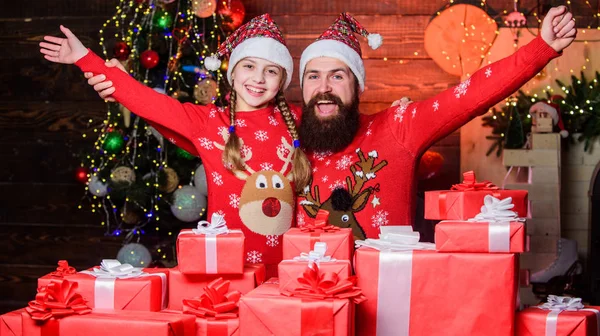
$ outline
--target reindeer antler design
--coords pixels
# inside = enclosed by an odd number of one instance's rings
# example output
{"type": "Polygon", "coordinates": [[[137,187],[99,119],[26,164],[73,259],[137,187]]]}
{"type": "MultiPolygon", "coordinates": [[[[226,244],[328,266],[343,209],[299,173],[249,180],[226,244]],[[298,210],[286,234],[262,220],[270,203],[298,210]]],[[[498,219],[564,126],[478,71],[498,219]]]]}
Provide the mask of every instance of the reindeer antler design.
{"type": "Polygon", "coordinates": [[[306,199],[302,201],[301,200],[300,204],[310,216],[314,218],[318,212],[322,205],[320,198],[319,190],[318,186],[314,186],[314,197],[311,191],[310,186],[306,186],[303,191],[303,192],[298,195],[299,197],[303,197],[306,199]]]}
{"type": "Polygon", "coordinates": [[[354,163],[350,168],[352,175],[354,178],[354,185],[352,184],[352,180],[350,177],[346,177],[346,183],[348,187],[348,190],[353,197],[356,197],[361,191],[366,182],[376,177],[376,172],[377,172],[387,165],[387,161],[383,160],[374,166],[375,159],[378,157],[378,153],[374,150],[368,153],[367,158],[360,148],[356,150],[359,160],[360,161],[354,163]],[[357,171],[357,167],[361,169],[357,171]]]}
{"type": "MultiPolygon", "coordinates": [[[[252,151],[248,149],[243,154],[242,159],[244,166],[246,172],[233,169],[233,173],[241,180],[245,180],[251,175],[256,172],[246,163],[252,158],[252,151]]],[[[226,128],[223,128],[220,133],[223,139],[223,144],[216,142],[218,141],[213,141],[214,146],[221,151],[225,151],[225,145],[229,138],[229,134],[226,128]]],[[[244,149],[244,141],[240,136],[240,148],[244,149]]]]}
{"type": "MultiPolygon", "coordinates": [[[[294,148],[282,135],[281,139],[282,145],[277,150],[277,154],[278,156],[283,162],[284,163],[280,171],[281,174],[284,174],[290,164],[291,165],[294,148]]],[[[291,180],[292,178],[292,173],[291,170],[287,177],[291,180]]]]}

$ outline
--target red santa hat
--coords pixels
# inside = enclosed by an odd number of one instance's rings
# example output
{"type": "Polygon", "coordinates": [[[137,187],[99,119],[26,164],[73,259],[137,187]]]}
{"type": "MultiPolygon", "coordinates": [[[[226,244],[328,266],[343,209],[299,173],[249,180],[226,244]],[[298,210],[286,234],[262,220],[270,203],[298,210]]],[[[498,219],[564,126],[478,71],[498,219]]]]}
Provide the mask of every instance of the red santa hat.
{"type": "Polygon", "coordinates": [[[271,18],[269,14],[264,14],[254,18],[247,23],[241,26],[229,36],[220,46],[216,54],[205,59],[205,66],[207,70],[216,71],[220,66],[222,62],[218,59],[230,54],[227,74],[227,78],[230,84],[232,84],[232,72],[238,62],[247,57],[255,57],[264,59],[274,63],[280,66],[286,70],[287,74],[283,89],[287,88],[290,83],[293,72],[293,60],[284,40],[283,35],[279,28],[271,18]]]}
{"type": "Polygon", "coordinates": [[[358,80],[361,92],[364,91],[365,76],[365,72],[360,44],[354,33],[360,34],[368,39],[369,46],[373,49],[377,49],[382,43],[382,37],[378,34],[369,34],[365,28],[348,13],[342,13],[332,25],[314,42],[306,48],[302,54],[300,62],[300,84],[302,85],[303,76],[306,64],[311,60],[318,57],[329,57],[337,59],[345,63],[351,70],[358,80]]]}
{"type": "Polygon", "coordinates": [[[552,101],[541,101],[536,103],[531,106],[529,110],[530,114],[541,112],[545,112],[549,114],[553,120],[553,124],[559,128],[561,137],[566,138],[569,133],[565,128],[562,119],[558,104],[553,101],[558,98],[562,99],[562,97],[552,97],[552,101]]]}

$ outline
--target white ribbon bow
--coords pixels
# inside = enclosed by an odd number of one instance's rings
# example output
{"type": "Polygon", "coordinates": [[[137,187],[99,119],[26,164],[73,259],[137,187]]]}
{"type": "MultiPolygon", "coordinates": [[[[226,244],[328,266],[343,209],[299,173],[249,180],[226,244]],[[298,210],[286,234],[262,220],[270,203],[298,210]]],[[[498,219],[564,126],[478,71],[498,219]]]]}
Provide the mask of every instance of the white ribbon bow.
{"type": "Polygon", "coordinates": [[[308,253],[303,252],[298,256],[293,258],[294,261],[308,261],[310,265],[311,263],[315,263],[319,264],[321,262],[333,262],[337,260],[330,256],[326,256],[325,254],[327,250],[327,242],[316,242],[314,246],[313,250],[308,253]]]}
{"type": "Polygon", "coordinates": [[[517,217],[516,212],[509,210],[515,207],[512,201],[512,197],[508,197],[504,199],[500,200],[492,195],[486,195],[484,198],[484,204],[481,208],[481,212],[468,221],[475,222],[501,222],[520,221],[524,221],[525,219],[517,217]]]}
{"type": "Polygon", "coordinates": [[[215,235],[224,234],[229,232],[224,216],[217,213],[213,213],[211,217],[211,222],[203,220],[198,222],[197,228],[193,229],[194,234],[215,235]]]}
{"type": "Polygon", "coordinates": [[[419,242],[420,236],[419,232],[414,232],[411,226],[405,225],[407,226],[380,226],[380,232],[379,239],[373,239],[359,240],[355,241],[356,247],[365,246],[374,248],[381,251],[384,250],[405,251],[414,250],[435,250],[435,244],[419,242]]]}
{"type": "Polygon", "coordinates": [[[100,268],[95,268],[90,271],[83,271],[80,273],[88,274],[94,276],[98,278],[104,278],[123,279],[139,277],[144,273],[141,268],[137,268],[129,264],[122,264],[118,260],[112,259],[104,259],[101,263],[100,268]]]}
{"type": "Polygon", "coordinates": [[[576,311],[584,308],[581,298],[567,297],[562,296],[548,295],[547,302],[537,307],[541,309],[547,310],[558,311],[576,311]]]}

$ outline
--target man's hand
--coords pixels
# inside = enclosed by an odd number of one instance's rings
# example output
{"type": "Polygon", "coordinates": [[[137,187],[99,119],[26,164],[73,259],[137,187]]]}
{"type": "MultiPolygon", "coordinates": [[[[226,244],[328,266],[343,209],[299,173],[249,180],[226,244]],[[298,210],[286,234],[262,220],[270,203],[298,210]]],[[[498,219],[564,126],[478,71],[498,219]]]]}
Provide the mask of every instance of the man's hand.
{"type": "Polygon", "coordinates": [[[575,39],[577,31],[572,13],[568,10],[566,6],[558,6],[550,9],[546,15],[542,23],[542,27],[540,32],[542,39],[556,51],[560,52],[569,46],[575,39]]]}
{"type": "Polygon", "coordinates": [[[40,52],[44,54],[44,58],[52,62],[66,64],[73,64],[86,55],[88,51],[78,38],[67,28],[61,25],[60,29],[67,38],[62,38],[51,36],[44,36],[44,40],[48,42],[42,42],[38,45],[41,47],[40,52]]]}
{"type": "MultiPolygon", "coordinates": [[[[114,103],[115,99],[110,97],[115,91],[112,81],[106,80],[106,76],[102,74],[94,76],[92,72],[85,72],[84,75],[88,80],[88,84],[91,85],[101,98],[114,103]]],[[[127,72],[122,63],[121,63],[116,59],[114,58],[104,64],[108,67],[116,67],[123,71],[123,72],[127,72]]]]}

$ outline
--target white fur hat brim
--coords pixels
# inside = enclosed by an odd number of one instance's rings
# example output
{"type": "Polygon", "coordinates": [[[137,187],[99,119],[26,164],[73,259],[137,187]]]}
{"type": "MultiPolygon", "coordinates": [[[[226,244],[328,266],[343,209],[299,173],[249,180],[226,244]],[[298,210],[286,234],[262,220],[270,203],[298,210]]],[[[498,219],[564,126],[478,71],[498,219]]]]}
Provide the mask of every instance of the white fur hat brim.
{"type": "Polygon", "coordinates": [[[238,45],[232,52],[229,59],[227,74],[228,83],[232,84],[232,72],[238,62],[247,57],[255,57],[267,60],[276,64],[284,68],[287,74],[283,89],[285,90],[289,85],[291,81],[293,73],[293,60],[287,47],[276,40],[268,37],[255,37],[247,39],[238,45]]]}
{"type": "Polygon", "coordinates": [[[314,42],[305,49],[301,57],[299,70],[300,84],[302,86],[305,68],[308,62],[319,57],[328,57],[337,59],[345,63],[355,75],[359,83],[360,91],[363,92],[365,87],[365,72],[363,60],[359,54],[345,43],[329,39],[325,39],[314,42]]]}

